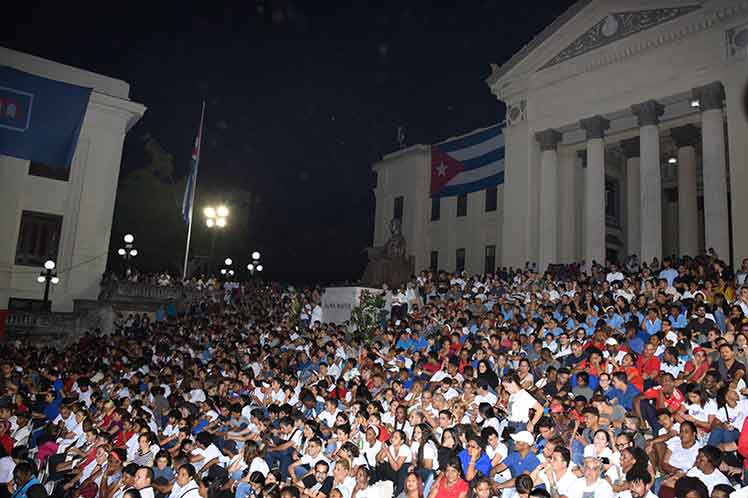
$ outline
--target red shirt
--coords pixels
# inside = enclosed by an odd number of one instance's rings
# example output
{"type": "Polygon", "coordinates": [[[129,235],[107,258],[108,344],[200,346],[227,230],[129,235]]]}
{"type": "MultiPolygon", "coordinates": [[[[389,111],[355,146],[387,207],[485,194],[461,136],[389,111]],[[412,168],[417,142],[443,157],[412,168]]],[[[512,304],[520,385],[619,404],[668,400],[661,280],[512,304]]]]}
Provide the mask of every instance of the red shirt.
{"type": "MultiPolygon", "coordinates": [[[[662,399],[666,408],[672,413],[676,412],[684,401],[685,399],[684,395],[678,390],[675,388],[670,396],[663,395],[662,399]]],[[[662,386],[655,386],[645,391],[643,394],[645,398],[658,400],[658,395],[660,390],[662,389],[662,386]]],[[[657,401],[657,409],[663,408],[657,401]]]]}
{"type": "Polygon", "coordinates": [[[660,370],[660,362],[657,357],[653,356],[646,360],[642,355],[637,360],[636,366],[639,370],[642,376],[647,375],[655,375],[659,374],[660,370]]]}
{"type": "Polygon", "coordinates": [[[456,483],[449,487],[446,486],[446,478],[442,478],[440,481],[436,498],[457,498],[463,493],[467,493],[469,489],[468,483],[463,479],[459,479],[456,483]]]}

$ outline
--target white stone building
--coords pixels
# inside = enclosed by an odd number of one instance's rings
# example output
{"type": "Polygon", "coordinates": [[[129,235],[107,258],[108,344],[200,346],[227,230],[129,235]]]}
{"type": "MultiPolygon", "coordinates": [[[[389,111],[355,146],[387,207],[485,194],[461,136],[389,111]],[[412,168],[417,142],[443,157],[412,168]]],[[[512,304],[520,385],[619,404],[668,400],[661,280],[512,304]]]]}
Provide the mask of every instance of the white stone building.
{"type": "Polygon", "coordinates": [[[110,234],[124,138],[126,133],[142,116],[146,110],[144,106],[129,99],[129,83],[0,47],[0,63],[28,73],[63,82],[93,88],[71,168],[62,170],[0,154],[0,240],[0,309],[11,307],[22,308],[42,299],[44,286],[36,281],[44,261],[51,258],[56,261],[60,283],[52,287],[50,298],[54,311],[72,311],[75,299],[97,299],[99,284],[107,262],[110,234]]]}
{"type": "Polygon", "coordinates": [[[748,120],[745,102],[748,79],[748,0],[579,0],[501,67],[494,65],[486,84],[507,107],[504,137],[506,148],[504,184],[498,188],[498,209],[488,213],[484,208],[485,191],[469,194],[467,216],[456,219],[456,198],[442,199],[440,222],[430,222],[430,174],[429,147],[417,146],[386,156],[372,168],[378,173],[375,245],[387,239],[386,223],[394,216],[395,202],[403,202],[403,231],[418,269],[428,267],[432,251],[439,251],[438,268],[455,270],[459,248],[466,254],[465,269],[473,273],[486,270],[486,254],[495,249],[495,265],[518,267],[530,260],[542,268],[553,262],[621,260],[628,254],[637,254],[644,260],[676,254],[695,254],[712,247],[722,259],[737,262],[748,256],[748,227],[743,220],[748,210],[748,120]]]}

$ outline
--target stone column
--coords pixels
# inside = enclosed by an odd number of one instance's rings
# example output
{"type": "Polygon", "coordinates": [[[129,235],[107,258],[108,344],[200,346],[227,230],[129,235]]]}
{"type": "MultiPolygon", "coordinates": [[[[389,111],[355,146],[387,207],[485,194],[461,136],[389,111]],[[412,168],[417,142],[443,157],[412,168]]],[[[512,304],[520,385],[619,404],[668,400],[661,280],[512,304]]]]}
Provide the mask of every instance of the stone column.
{"type": "Polygon", "coordinates": [[[730,256],[725,145],[723,112],[724,88],[720,82],[715,82],[693,90],[693,97],[699,100],[702,123],[703,186],[704,194],[705,249],[713,248],[721,259],[729,262],[730,256]]]}
{"type": "Polygon", "coordinates": [[[699,130],[693,125],[687,125],[671,129],[671,135],[675,144],[678,148],[677,180],[678,192],[678,246],[681,255],[688,255],[694,257],[698,254],[698,233],[697,181],[696,146],[699,136],[699,130]]]}
{"type": "Polygon", "coordinates": [[[650,262],[654,258],[662,259],[662,194],[660,160],[659,117],[664,113],[664,106],[654,100],[650,100],[630,107],[632,111],[637,117],[640,128],[640,189],[641,262],[650,262]]]}
{"type": "Polygon", "coordinates": [[[604,135],[609,126],[608,120],[599,115],[580,120],[580,127],[586,132],[587,146],[587,166],[585,170],[585,211],[584,230],[585,236],[584,253],[585,261],[590,269],[593,262],[603,265],[605,261],[606,248],[605,239],[605,152],[604,135]]]}
{"type": "Polygon", "coordinates": [[[633,138],[622,141],[620,145],[627,159],[626,164],[626,214],[625,218],[627,243],[626,244],[628,255],[636,254],[638,258],[641,254],[640,235],[641,237],[640,216],[640,150],[638,138],[633,138]]]}
{"type": "Polygon", "coordinates": [[[550,264],[559,263],[558,252],[558,185],[559,181],[557,145],[562,138],[562,134],[552,128],[536,133],[536,138],[540,145],[541,153],[540,211],[539,236],[539,269],[542,273],[550,264]]]}

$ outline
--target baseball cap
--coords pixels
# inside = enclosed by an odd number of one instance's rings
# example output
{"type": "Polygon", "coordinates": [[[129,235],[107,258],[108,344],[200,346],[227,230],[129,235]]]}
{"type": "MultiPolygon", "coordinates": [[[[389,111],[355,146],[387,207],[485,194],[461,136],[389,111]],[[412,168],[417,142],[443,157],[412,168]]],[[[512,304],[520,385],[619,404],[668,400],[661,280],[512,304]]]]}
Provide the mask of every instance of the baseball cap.
{"type": "Polygon", "coordinates": [[[611,337],[607,339],[606,338],[605,345],[611,346],[612,345],[618,345],[618,341],[615,338],[611,337]]]}
{"type": "Polygon", "coordinates": [[[530,445],[534,444],[534,438],[529,431],[521,431],[510,436],[516,442],[522,442],[526,444],[530,445]]]}

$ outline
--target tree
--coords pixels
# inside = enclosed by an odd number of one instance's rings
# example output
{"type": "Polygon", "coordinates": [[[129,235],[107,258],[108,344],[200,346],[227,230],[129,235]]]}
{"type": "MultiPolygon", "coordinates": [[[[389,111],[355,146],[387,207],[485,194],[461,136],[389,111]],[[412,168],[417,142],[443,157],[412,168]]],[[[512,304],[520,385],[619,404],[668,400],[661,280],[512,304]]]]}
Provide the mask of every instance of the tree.
{"type": "Polygon", "coordinates": [[[351,323],[354,328],[353,335],[367,345],[372,342],[374,335],[374,331],[379,327],[381,315],[385,306],[385,298],[383,292],[373,292],[362,288],[359,295],[359,305],[353,308],[351,312],[351,323]]]}

